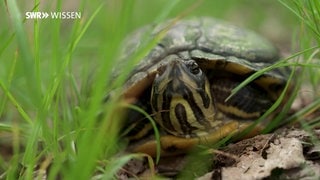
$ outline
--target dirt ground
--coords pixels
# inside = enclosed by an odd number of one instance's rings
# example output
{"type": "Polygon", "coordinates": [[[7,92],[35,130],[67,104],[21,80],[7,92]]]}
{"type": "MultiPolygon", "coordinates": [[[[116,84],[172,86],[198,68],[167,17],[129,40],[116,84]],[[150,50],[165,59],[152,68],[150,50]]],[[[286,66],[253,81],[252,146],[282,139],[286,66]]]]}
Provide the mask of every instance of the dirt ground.
{"type": "MultiPolygon", "coordinates": [[[[206,156],[205,160],[208,164],[204,165],[204,160],[198,157],[191,157],[192,164],[186,163],[190,161],[190,157],[181,156],[162,159],[159,164],[154,167],[157,175],[164,177],[177,178],[181,172],[186,177],[197,176],[199,180],[220,179],[226,180],[230,179],[234,180],[239,179],[303,179],[318,179],[320,176],[320,147],[313,144],[320,139],[320,129],[316,129],[311,132],[292,127],[284,127],[271,134],[258,135],[252,138],[243,140],[233,144],[228,145],[222,149],[218,150],[212,150],[211,156],[206,156]],[[202,174],[194,174],[195,170],[204,167],[202,174]]],[[[142,179],[149,179],[152,175],[150,169],[145,162],[138,160],[131,160],[118,175],[118,179],[125,179],[136,176],[142,179]]]]}

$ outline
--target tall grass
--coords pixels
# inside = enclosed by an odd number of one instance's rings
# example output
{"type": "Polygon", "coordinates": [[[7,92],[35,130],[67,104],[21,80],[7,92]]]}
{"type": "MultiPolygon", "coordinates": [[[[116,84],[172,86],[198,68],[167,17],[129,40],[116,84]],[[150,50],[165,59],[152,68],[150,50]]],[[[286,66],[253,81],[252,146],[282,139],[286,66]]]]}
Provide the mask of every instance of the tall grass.
{"type": "MultiPolygon", "coordinates": [[[[297,61],[296,66],[300,67],[299,72],[300,76],[297,76],[296,86],[298,98],[307,98],[302,96],[307,94],[310,99],[311,96],[312,103],[310,103],[305,107],[301,109],[296,114],[289,118],[290,121],[296,121],[300,122],[305,127],[309,122],[305,121],[307,120],[309,115],[315,112],[319,111],[320,107],[320,95],[318,90],[320,82],[319,74],[320,74],[319,52],[320,50],[320,24],[319,26],[320,18],[320,2],[316,1],[299,1],[295,0],[293,1],[279,0],[279,2],[285,6],[289,10],[299,19],[300,23],[300,27],[296,34],[296,39],[294,39],[294,47],[293,51],[296,51],[299,56],[296,56],[297,61]],[[309,92],[305,92],[301,91],[301,87],[305,90],[309,92]]],[[[311,120],[313,124],[319,125],[319,119],[315,119],[311,120]]]]}
{"type": "MultiPolygon", "coordinates": [[[[32,7],[17,0],[1,1],[0,17],[7,17],[1,19],[0,40],[0,84],[1,88],[0,107],[0,148],[10,152],[5,156],[0,156],[0,178],[5,177],[9,179],[31,179],[43,176],[43,172],[47,171],[49,180],[59,177],[66,179],[91,179],[97,171],[102,175],[98,178],[113,178],[116,171],[132,157],[137,158],[136,154],[120,157],[114,156],[122,145],[118,137],[118,132],[121,125],[121,114],[118,109],[124,105],[116,97],[103,105],[102,100],[112,91],[120,87],[136,61],[140,60],[156,42],[151,42],[128,62],[133,62],[124,68],[120,76],[114,81],[113,68],[117,65],[121,50],[123,40],[129,32],[140,26],[151,22],[158,23],[166,19],[181,16],[191,16],[200,15],[220,17],[231,20],[235,17],[234,12],[240,9],[240,15],[250,2],[245,0],[241,3],[235,0],[228,0],[223,3],[204,1],[169,1],[165,3],[161,1],[128,1],[110,0],[103,2],[90,2],[83,0],[73,5],[72,9],[82,13],[81,19],[70,20],[56,19],[25,19],[25,11],[61,11],[66,10],[66,2],[57,0],[52,3],[45,3],[35,0],[32,7]],[[97,117],[102,114],[103,118],[98,121],[97,117]]],[[[289,30],[295,25],[291,18],[296,15],[301,21],[301,37],[299,41],[299,51],[313,47],[319,47],[319,2],[303,1],[279,1],[295,14],[283,18],[287,20],[289,30]]],[[[319,65],[314,59],[319,57],[318,48],[303,53],[303,61],[299,64],[308,64],[308,73],[304,77],[312,84],[314,95],[319,97],[316,90],[319,83],[319,69],[315,68],[319,65]]],[[[262,7],[258,18],[244,13],[245,19],[240,20],[243,24],[254,28],[259,31],[265,31],[257,28],[269,17],[262,7]]],[[[319,102],[316,100],[311,109],[319,108],[319,102]]],[[[275,6],[279,9],[280,4],[273,4],[269,7],[275,6]]],[[[259,3],[250,4],[259,8],[259,3]]],[[[264,1],[268,6],[270,1],[264,1]]],[[[280,12],[285,14],[286,9],[280,12]]]]}

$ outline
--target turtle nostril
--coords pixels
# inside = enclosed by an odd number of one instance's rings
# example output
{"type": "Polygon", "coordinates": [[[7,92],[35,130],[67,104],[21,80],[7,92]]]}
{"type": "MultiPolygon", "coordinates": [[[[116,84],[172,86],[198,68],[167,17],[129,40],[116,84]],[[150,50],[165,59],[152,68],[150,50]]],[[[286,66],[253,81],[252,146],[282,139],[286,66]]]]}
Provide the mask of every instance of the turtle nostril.
{"type": "Polygon", "coordinates": [[[164,72],[166,68],[166,65],[161,64],[157,71],[159,76],[161,76],[164,72]]]}
{"type": "Polygon", "coordinates": [[[200,69],[197,63],[193,62],[190,67],[190,72],[194,74],[198,74],[200,71],[200,69]]]}

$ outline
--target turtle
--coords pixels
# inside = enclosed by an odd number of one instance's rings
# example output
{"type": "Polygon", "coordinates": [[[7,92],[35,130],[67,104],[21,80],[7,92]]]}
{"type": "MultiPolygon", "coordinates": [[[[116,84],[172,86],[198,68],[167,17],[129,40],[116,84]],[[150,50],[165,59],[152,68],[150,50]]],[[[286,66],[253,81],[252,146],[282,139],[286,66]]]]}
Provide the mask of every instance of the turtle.
{"type": "MultiPolygon", "coordinates": [[[[288,80],[289,70],[285,68],[275,68],[265,72],[242,88],[230,98],[232,90],[254,73],[260,70],[270,66],[279,61],[280,57],[278,49],[266,39],[254,32],[231,24],[225,21],[209,17],[197,17],[187,19],[169,20],[159,24],[145,26],[130,34],[124,44],[121,61],[125,63],[144,45],[145,35],[155,39],[162,35],[155,45],[136,65],[130,73],[123,87],[123,98],[129,102],[143,109],[153,118],[160,133],[160,139],[155,139],[151,123],[145,116],[134,110],[128,110],[123,130],[124,136],[129,142],[128,150],[132,152],[140,152],[148,154],[154,157],[157,153],[156,143],[160,143],[160,154],[164,156],[176,155],[187,152],[199,144],[212,144],[223,138],[241,131],[252,124],[268,110],[280,96],[288,80]]],[[[261,123],[252,130],[253,134],[259,133],[264,125],[261,123]]]]}

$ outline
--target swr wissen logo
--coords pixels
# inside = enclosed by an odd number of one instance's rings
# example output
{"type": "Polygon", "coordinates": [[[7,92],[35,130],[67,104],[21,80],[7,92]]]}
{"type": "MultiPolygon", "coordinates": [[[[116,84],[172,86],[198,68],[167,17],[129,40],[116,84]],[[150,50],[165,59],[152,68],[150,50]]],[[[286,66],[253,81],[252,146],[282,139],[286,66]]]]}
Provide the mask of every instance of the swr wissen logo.
{"type": "Polygon", "coordinates": [[[49,18],[54,19],[80,19],[81,17],[81,12],[27,12],[25,13],[26,19],[45,19],[49,18]]]}

